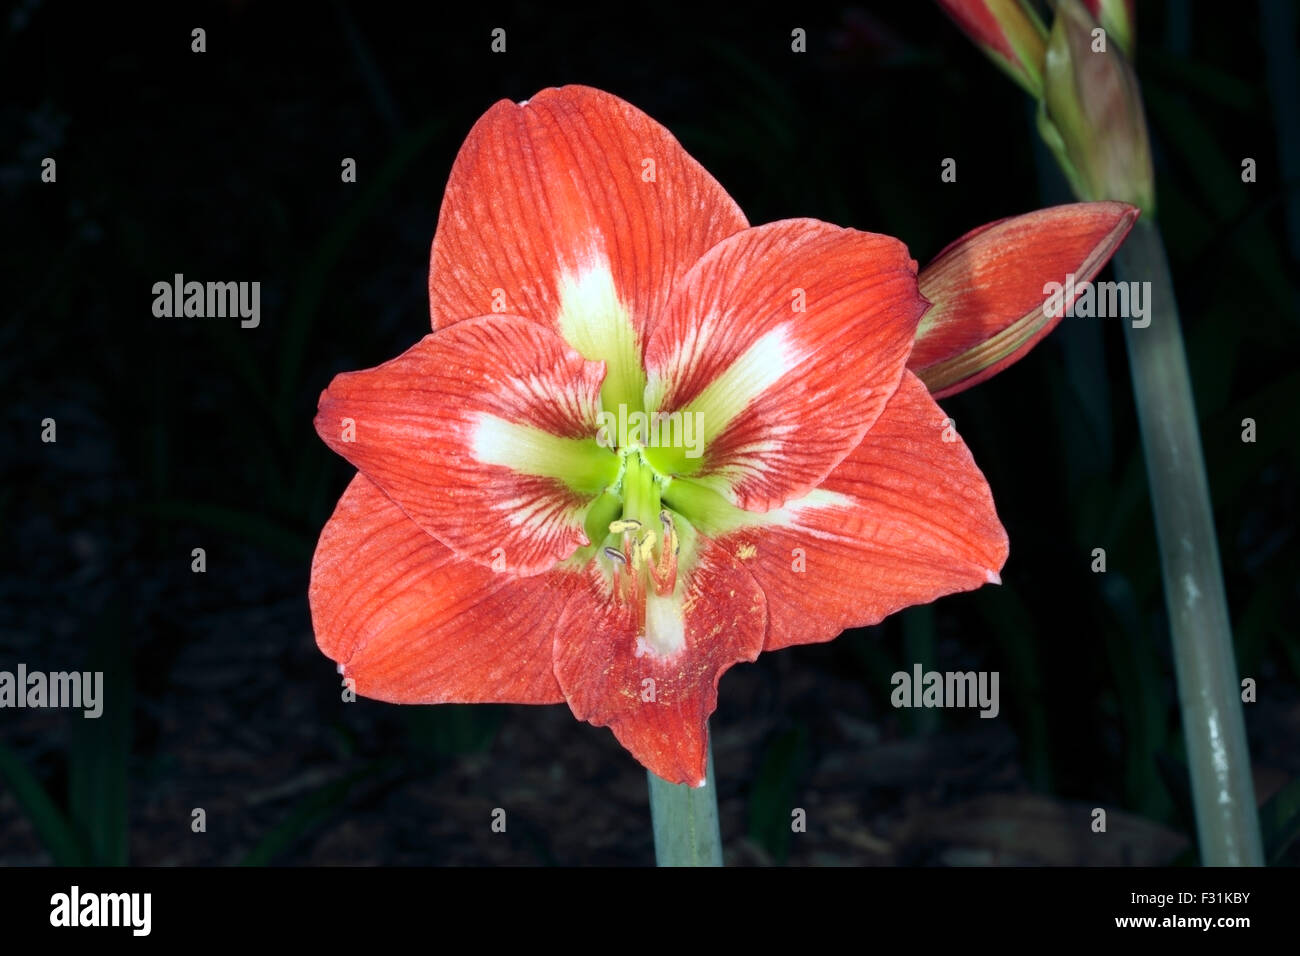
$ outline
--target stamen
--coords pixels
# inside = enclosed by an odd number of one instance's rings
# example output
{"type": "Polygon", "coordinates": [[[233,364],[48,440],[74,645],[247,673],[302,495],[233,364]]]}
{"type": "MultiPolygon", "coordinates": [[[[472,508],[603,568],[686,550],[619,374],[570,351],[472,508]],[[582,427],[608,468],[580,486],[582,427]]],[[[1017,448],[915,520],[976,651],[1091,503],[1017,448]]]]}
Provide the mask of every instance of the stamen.
{"type": "MultiPolygon", "coordinates": [[[[631,604],[640,632],[644,634],[648,600],[656,600],[672,595],[676,587],[678,559],[681,544],[672,512],[662,507],[658,512],[661,531],[652,530],[644,521],[625,515],[608,523],[609,534],[621,537],[620,547],[607,546],[602,549],[613,567],[613,594],[620,604],[631,604]],[[660,551],[656,560],[655,549],[658,544],[660,551]]],[[[624,506],[635,513],[637,501],[628,501],[624,506]]]]}
{"type": "Polygon", "coordinates": [[[680,550],[680,540],[676,533],[671,514],[668,510],[664,509],[660,511],[659,517],[664,530],[665,551],[671,546],[674,555],[678,554],[680,550]]]}
{"type": "Polygon", "coordinates": [[[656,565],[651,565],[650,571],[656,594],[666,596],[676,588],[677,563],[680,541],[669,513],[665,510],[660,512],[660,519],[664,529],[665,537],[659,560],[656,565]]]}

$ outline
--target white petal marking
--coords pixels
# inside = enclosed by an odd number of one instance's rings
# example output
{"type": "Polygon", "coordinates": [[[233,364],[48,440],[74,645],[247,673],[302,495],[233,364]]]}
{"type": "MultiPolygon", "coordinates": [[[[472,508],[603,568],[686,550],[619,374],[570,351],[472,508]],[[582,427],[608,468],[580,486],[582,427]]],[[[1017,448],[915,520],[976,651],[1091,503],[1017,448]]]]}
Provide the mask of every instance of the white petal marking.
{"type": "Polygon", "coordinates": [[[488,413],[481,413],[476,416],[470,443],[471,453],[479,462],[503,467],[520,474],[563,480],[571,478],[582,466],[583,453],[579,440],[555,435],[534,426],[511,422],[488,413]]]}
{"type": "Polygon", "coordinates": [[[657,657],[670,657],[685,646],[685,631],[683,601],[678,593],[660,596],[652,592],[646,596],[644,645],[657,657]]]}
{"type": "Polygon", "coordinates": [[[586,359],[606,361],[607,375],[602,393],[607,407],[612,405],[611,398],[630,404],[639,398],[643,380],[641,346],[629,310],[619,297],[610,265],[605,255],[593,249],[583,256],[578,269],[561,272],[556,281],[560,304],[558,327],[563,338],[586,359]]]}
{"type": "Polygon", "coordinates": [[[688,412],[701,413],[706,446],[727,428],[730,423],[804,359],[790,337],[787,325],[783,324],[770,330],[753,343],[692,400],[686,408],[688,412]]]}

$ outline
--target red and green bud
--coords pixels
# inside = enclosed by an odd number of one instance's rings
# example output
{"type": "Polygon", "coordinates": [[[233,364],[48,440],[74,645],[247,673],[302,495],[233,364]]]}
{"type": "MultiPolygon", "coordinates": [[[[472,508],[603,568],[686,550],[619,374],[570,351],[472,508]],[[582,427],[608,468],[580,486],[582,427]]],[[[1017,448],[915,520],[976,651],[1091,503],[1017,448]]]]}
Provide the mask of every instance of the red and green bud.
{"type": "Polygon", "coordinates": [[[1104,267],[1137,220],[1138,210],[1119,202],[1098,202],[1058,206],[991,223],[970,232],[944,249],[919,275],[920,292],[933,304],[921,320],[908,366],[938,399],[953,394],[987,379],[1023,357],[1058,324],[1070,301],[1057,310],[1047,308],[1051,284],[1080,289],[1104,267]]]}
{"type": "Polygon", "coordinates": [[[1047,31],[1030,5],[1022,0],[939,0],[940,5],[964,32],[974,40],[993,61],[1036,98],[1042,97],[1043,69],[1047,31]]]}
{"type": "Polygon", "coordinates": [[[1138,207],[1147,214],[1154,211],[1153,174],[1147,128],[1138,81],[1129,61],[1092,17],[1080,0],[1060,0],[1047,47],[1038,125],[1046,142],[1054,151],[1078,198],[1086,200],[1118,200],[1138,207]]]}
{"type": "Polygon", "coordinates": [[[1136,37],[1136,19],[1135,0],[1084,0],[1085,5],[1092,16],[1104,29],[1108,35],[1129,58],[1133,57],[1136,37]]]}

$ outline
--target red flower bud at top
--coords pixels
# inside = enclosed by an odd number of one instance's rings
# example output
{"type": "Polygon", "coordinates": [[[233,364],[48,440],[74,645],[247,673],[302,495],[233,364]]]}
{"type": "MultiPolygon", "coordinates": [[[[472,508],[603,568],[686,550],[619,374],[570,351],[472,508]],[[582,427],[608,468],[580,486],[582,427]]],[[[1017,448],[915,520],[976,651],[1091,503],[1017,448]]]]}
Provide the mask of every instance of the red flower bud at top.
{"type": "Polygon", "coordinates": [[[1047,31],[1030,6],[1022,0],[937,0],[945,11],[967,35],[977,43],[991,59],[1036,98],[1041,98],[1043,86],[1043,68],[1047,31]]]}

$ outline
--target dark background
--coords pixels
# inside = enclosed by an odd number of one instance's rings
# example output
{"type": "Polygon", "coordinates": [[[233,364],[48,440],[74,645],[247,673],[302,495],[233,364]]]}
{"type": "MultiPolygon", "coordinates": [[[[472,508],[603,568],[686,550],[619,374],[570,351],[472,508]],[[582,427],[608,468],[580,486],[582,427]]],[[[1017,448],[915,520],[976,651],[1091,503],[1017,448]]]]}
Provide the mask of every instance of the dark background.
{"type": "MultiPolygon", "coordinates": [[[[611,737],[557,707],[405,707],[341,700],[338,674],[314,646],[305,594],[314,541],[353,470],[324,447],[310,426],[318,394],[336,372],[377,365],[427,333],[427,259],[446,176],[469,127],[495,101],[575,81],[611,90],[663,122],[727,189],[754,223],[802,215],[901,237],[923,264],[950,240],[985,222],[1069,199],[1034,135],[1028,100],[929,3],[793,6],[786,13],[609,3],[579,15],[528,5],[244,2],[159,7],[19,3],[0,25],[0,187],[4,196],[3,449],[0,669],[106,669],[109,703],[98,721],[67,711],[0,710],[0,862],[645,864],[654,859],[643,771],[611,737]],[[245,331],[236,319],[155,319],[151,287],[180,271],[189,279],[262,282],[262,325],[245,331]],[[792,27],[807,29],[808,53],[790,52],[792,27]],[[507,29],[507,53],[489,52],[491,29],[507,29]],[[342,158],[357,159],[358,183],[340,182],[342,158]],[[43,157],[57,159],[57,183],[39,181],[43,157]],[[957,159],[957,183],[939,182],[943,158],[957,159]],[[194,26],[207,29],[207,53],[190,52],[194,26]],[[57,444],[40,442],[43,418],[57,420],[57,444]],[[191,572],[192,548],[206,548],[207,573],[191,572]],[[507,833],[489,828],[496,807],[508,811],[507,833]],[[206,833],[191,831],[194,808],[206,811],[206,833]]],[[[1031,356],[995,379],[944,403],[989,479],[1013,545],[1002,587],[944,599],[825,645],[779,651],[725,676],[713,728],[728,862],[821,864],[1162,863],[1194,860],[1194,834],[1152,520],[1118,322],[1070,318],[1031,356]],[[888,675],[913,664],[1001,672],[1002,715],[892,709],[888,675]],[[1106,836],[1088,831],[1093,806],[1110,812],[1106,836]],[[807,810],[808,833],[790,833],[792,808],[807,810]],[[1107,573],[1089,570],[1095,547],[1107,549],[1107,573]]],[[[1297,283],[1300,237],[1295,163],[1297,35],[1262,29],[1256,4],[1142,2],[1138,62],[1153,132],[1161,216],[1183,314],[1241,672],[1260,687],[1246,714],[1269,854],[1283,862],[1300,821],[1300,646],[1297,642],[1297,283]],[[1241,183],[1241,158],[1257,159],[1258,182],[1241,183]],[[1241,442],[1244,417],[1256,419],[1258,442],[1241,442]]]]}

